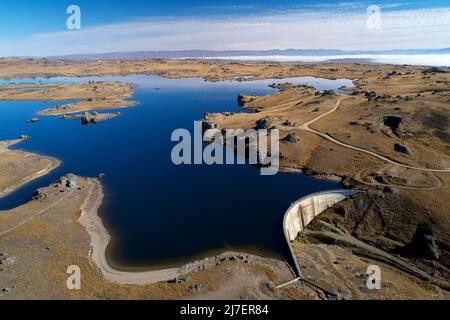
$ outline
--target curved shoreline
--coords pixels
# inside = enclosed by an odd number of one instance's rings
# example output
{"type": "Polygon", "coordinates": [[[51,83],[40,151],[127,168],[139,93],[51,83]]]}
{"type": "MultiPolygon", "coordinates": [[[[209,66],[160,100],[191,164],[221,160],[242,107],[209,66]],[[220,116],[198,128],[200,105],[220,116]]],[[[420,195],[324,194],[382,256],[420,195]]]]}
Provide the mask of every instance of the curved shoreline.
{"type": "MultiPolygon", "coordinates": [[[[121,285],[138,285],[143,286],[160,282],[176,280],[178,278],[197,271],[201,271],[216,266],[218,262],[230,258],[246,259],[259,262],[272,262],[285,263],[277,259],[261,257],[246,253],[226,252],[214,257],[207,257],[201,260],[194,261],[183,265],[179,267],[169,268],[164,268],[159,270],[141,271],[122,271],[115,269],[108,263],[106,253],[107,248],[111,240],[111,236],[106,229],[98,213],[104,197],[103,188],[99,179],[91,179],[92,184],[92,188],[81,209],[81,214],[78,221],[85,229],[88,233],[91,239],[91,246],[89,250],[88,256],[90,263],[99,269],[106,280],[121,285]]],[[[294,272],[287,263],[286,264],[294,275],[294,272]]]]}
{"type": "MultiPolygon", "coordinates": [[[[0,199],[12,193],[23,186],[32,181],[46,175],[61,165],[62,161],[58,159],[51,157],[29,152],[18,150],[13,150],[9,149],[9,147],[16,144],[24,141],[24,139],[18,139],[16,140],[12,140],[2,141],[5,145],[3,152],[10,152],[20,153],[24,155],[34,155],[40,157],[40,158],[49,160],[49,163],[46,168],[40,170],[26,177],[22,178],[20,182],[13,185],[7,187],[2,191],[0,193],[0,199]]],[[[0,150],[0,155],[2,152],[2,150],[0,150]]]]}
{"type": "Polygon", "coordinates": [[[106,280],[120,284],[127,284],[144,285],[151,284],[162,281],[167,281],[175,278],[181,275],[181,268],[163,269],[163,270],[143,272],[127,272],[116,270],[108,264],[105,252],[111,239],[111,237],[104,226],[102,221],[98,214],[98,210],[102,203],[104,197],[103,188],[100,182],[96,179],[92,179],[93,186],[90,193],[82,207],[82,212],[78,221],[87,231],[91,238],[91,247],[89,251],[89,260],[99,268],[106,280]]]}
{"type": "MultiPolygon", "coordinates": [[[[91,179],[92,184],[92,188],[81,209],[81,214],[78,221],[85,229],[88,233],[91,239],[91,245],[89,249],[88,258],[91,264],[98,268],[106,281],[122,285],[138,285],[143,286],[166,281],[170,281],[193,272],[201,270],[215,265],[217,258],[208,258],[183,265],[179,267],[156,270],[144,271],[122,271],[115,269],[108,263],[106,253],[107,248],[111,240],[111,236],[106,229],[98,213],[100,207],[104,198],[103,188],[101,182],[97,179],[91,179]]],[[[292,273],[293,277],[297,280],[297,276],[301,275],[301,271],[290,242],[286,227],[286,223],[287,217],[293,207],[297,205],[301,202],[312,197],[329,193],[341,193],[351,195],[360,192],[356,190],[341,190],[332,190],[313,193],[303,197],[292,203],[285,215],[282,228],[286,238],[288,246],[293,258],[295,270],[286,262],[292,273]]],[[[264,260],[276,260],[254,256],[253,258],[264,260]]],[[[222,257],[230,256],[231,254],[223,253],[222,257]]],[[[252,255],[244,253],[249,257],[252,255]]]]}

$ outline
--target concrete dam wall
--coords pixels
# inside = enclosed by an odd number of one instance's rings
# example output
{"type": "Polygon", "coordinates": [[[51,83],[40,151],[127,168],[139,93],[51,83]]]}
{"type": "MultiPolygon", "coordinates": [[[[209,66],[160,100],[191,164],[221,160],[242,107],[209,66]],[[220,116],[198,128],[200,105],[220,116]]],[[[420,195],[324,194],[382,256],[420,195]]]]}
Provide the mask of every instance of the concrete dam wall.
{"type": "Polygon", "coordinates": [[[295,240],[300,232],[304,230],[316,217],[334,205],[360,192],[355,190],[332,190],[330,191],[325,191],[311,194],[300,199],[291,205],[284,217],[283,227],[285,236],[289,246],[299,276],[301,276],[301,272],[291,244],[291,242],[295,240]]]}

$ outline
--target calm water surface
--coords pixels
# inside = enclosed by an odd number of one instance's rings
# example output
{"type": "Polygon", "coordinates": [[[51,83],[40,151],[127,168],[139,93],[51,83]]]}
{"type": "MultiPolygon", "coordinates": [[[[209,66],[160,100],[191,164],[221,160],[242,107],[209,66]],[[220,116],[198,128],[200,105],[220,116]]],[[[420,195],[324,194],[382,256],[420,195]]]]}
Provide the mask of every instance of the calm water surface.
{"type": "Polygon", "coordinates": [[[134,98],[140,102],[139,106],[118,110],[124,115],[94,126],[81,126],[78,121],[62,120],[57,117],[41,117],[38,124],[25,124],[26,120],[35,117],[37,111],[64,103],[60,102],[0,102],[0,140],[17,138],[21,134],[31,135],[32,139],[13,147],[56,157],[63,161],[61,167],[0,200],[0,210],[9,209],[29,201],[34,190],[47,185],[68,173],[92,177],[104,172],[105,200],[100,213],[105,225],[114,238],[108,250],[110,263],[121,268],[169,266],[228,249],[244,250],[269,256],[285,255],[287,249],[282,231],[282,219],[285,211],[293,201],[309,193],[340,187],[337,183],[314,180],[300,174],[279,174],[275,176],[261,176],[259,170],[249,165],[215,166],[174,166],[170,160],[171,149],[176,144],[170,141],[172,131],[179,128],[193,129],[193,121],[201,119],[205,112],[241,111],[236,102],[237,95],[242,92],[250,94],[267,94],[275,91],[267,86],[272,83],[292,82],[312,85],[321,90],[336,90],[342,86],[352,86],[349,80],[324,80],[309,77],[245,82],[227,81],[211,83],[198,78],[182,79],[166,79],[158,77],[133,75],[124,77],[57,78],[45,79],[41,78],[4,81],[0,83],[64,83],[106,80],[124,81],[137,84],[134,98]]]}

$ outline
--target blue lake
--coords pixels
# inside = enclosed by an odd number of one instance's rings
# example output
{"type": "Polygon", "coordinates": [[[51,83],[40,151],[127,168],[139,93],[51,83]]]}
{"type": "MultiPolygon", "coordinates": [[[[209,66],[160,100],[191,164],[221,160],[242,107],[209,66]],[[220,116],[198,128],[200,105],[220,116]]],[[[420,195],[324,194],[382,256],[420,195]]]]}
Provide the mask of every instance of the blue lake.
{"type": "Polygon", "coordinates": [[[140,267],[150,268],[176,265],[228,249],[239,250],[275,257],[286,255],[287,247],[282,231],[282,219],[285,211],[293,201],[310,193],[339,187],[338,183],[315,180],[304,175],[280,173],[274,176],[261,176],[259,170],[250,165],[176,166],[171,163],[171,151],[175,143],[170,140],[173,130],[184,127],[192,132],[194,121],[202,119],[204,112],[241,111],[236,101],[240,92],[260,95],[275,92],[268,84],[288,82],[312,85],[321,90],[336,90],[342,86],[352,86],[351,80],[327,80],[311,78],[299,78],[241,82],[234,81],[208,82],[198,78],[180,79],[167,79],[151,76],[132,75],[123,77],[57,78],[45,79],[41,78],[4,81],[0,83],[62,83],[107,80],[122,81],[138,84],[133,99],[140,102],[139,106],[118,110],[124,115],[93,126],[81,126],[79,121],[62,120],[57,117],[41,117],[38,124],[25,124],[26,120],[35,117],[37,111],[64,103],[60,102],[0,102],[0,140],[13,139],[22,134],[31,135],[32,139],[13,147],[56,157],[62,161],[62,165],[48,175],[32,182],[4,198],[0,199],[0,210],[9,209],[29,201],[33,191],[54,181],[64,174],[73,173],[83,176],[94,176],[104,172],[105,199],[100,214],[113,239],[108,251],[109,263],[121,269],[140,267]]]}

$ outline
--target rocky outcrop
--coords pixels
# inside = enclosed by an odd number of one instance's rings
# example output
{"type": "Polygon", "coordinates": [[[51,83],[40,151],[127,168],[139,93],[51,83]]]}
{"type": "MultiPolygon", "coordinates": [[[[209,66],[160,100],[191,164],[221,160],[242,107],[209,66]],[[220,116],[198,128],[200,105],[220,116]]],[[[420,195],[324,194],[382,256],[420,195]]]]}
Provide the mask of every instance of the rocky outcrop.
{"type": "Polygon", "coordinates": [[[300,138],[295,135],[294,133],[291,133],[287,135],[283,140],[284,141],[292,143],[296,143],[300,141],[300,138]]]}
{"type": "Polygon", "coordinates": [[[295,123],[294,123],[289,120],[287,120],[283,122],[283,125],[286,126],[295,126],[295,123]]]}
{"type": "Polygon", "coordinates": [[[427,234],[429,235],[425,235],[423,240],[425,257],[430,260],[439,260],[440,254],[439,255],[439,250],[434,237],[432,234],[427,234]]]}
{"type": "Polygon", "coordinates": [[[392,132],[398,136],[399,134],[400,128],[403,122],[403,120],[401,116],[395,116],[389,115],[391,116],[387,116],[383,117],[383,121],[384,125],[390,128],[392,132]]]}
{"type": "Polygon", "coordinates": [[[377,95],[374,91],[369,92],[365,91],[364,93],[363,91],[365,98],[369,101],[375,100],[378,96],[377,95]]]}
{"type": "MultiPolygon", "coordinates": [[[[62,192],[64,192],[64,189],[73,189],[78,188],[78,178],[76,175],[72,174],[66,174],[68,175],[62,177],[55,182],[54,185],[62,192]]],[[[32,196],[33,200],[41,201],[45,201],[48,197],[49,196],[47,193],[46,189],[42,188],[35,191],[32,196]]]]}
{"type": "Polygon", "coordinates": [[[195,285],[190,287],[192,293],[197,293],[201,291],[203,289],[203,285],[201,284],[197,284],[195,285]]]}
{"type": "Polygon", "coordinates": [[[72,174],[68,174],[65,176],[60,178],[57,182],[57,183],[60,186],[68,188],[76,188],[78,184],[78,177],[72,174]]]}
{"type": "Polygon", "coordinates": [[[436,261],[440,259],[440,251],[433,233],[432,229],[428,226],[424,224],[420,224],[417,228],[413,238],[410,243],[403,248],[402,253],[407,256],[413,258],[423,258],[429,260],[436,261]]]}
{"type": "Polygon", "coordinates": [[[33,200],[36,200],[41,201],[46,199],[47,197],[47,195],[43,189],[39,189],[37,190],[33,193],[33,197],[32,195],[33,200]]]}
{"type": "Polygon", "coordinates": [[[98,113],[94,112],[90,113],[89,112],[85,112],[81,117],[80,119],[83,125],[86,125],[91,123],[93,124],[97,124],[98,122],[98,113]]]}
{"type": "Polygon", "coordinates": [[[37,118],[33,118],[31,119],[26,121],[26,123],[30,124],[39,122],[40,120],[37,118]]]}
{"type": "Polygon", "coordinates": [[[253,128],[256,130],[267,130],[271,128],[272,126],[272,122],[266,118],[262,118],[264,119],[261,119],[256,122],[256,126],[253,128]]]}
{"type": "Polygon", "coordinates": [[[15,263],[16,262],[16,258],[7,254],[3,253],[0,253],[0,271],[5,271],[12,267],[15,263]]]}
{"type": "Polygon", "coordinates": [[[398,153],[402,153],[406,155],[410,155],[411,153],[411,151],[404,145],[400,143],[396,143],[394,146],[395,151],[400,152],[398,153]]]}
{"type": "Polygon", "coordinates": [[[121,116],[121,112],[109,113],[104,113],[102,114],[95,111],[91,112],[84,112],[83,114],[69,115],[62,115],[61,118],[65,120],[81,120],[81,125],[97,124],[107,119],[112,118],[117,116],[121,116]]]}
{"type": "Polygon", "coordinates": [[[423,75],[433,74],[442,73],[447,73],[447,71],[436,67],[433,67],[426,69],[423,71],[422,72],[423,75]]]}
{"type": "Polygon", "coordinates": [[[246,104],[251,102],[255,100],[256,96],[249,95],[239,94],[237,101],[239,105],[239,106],[244,107],[245,105],[246,104]]]}

